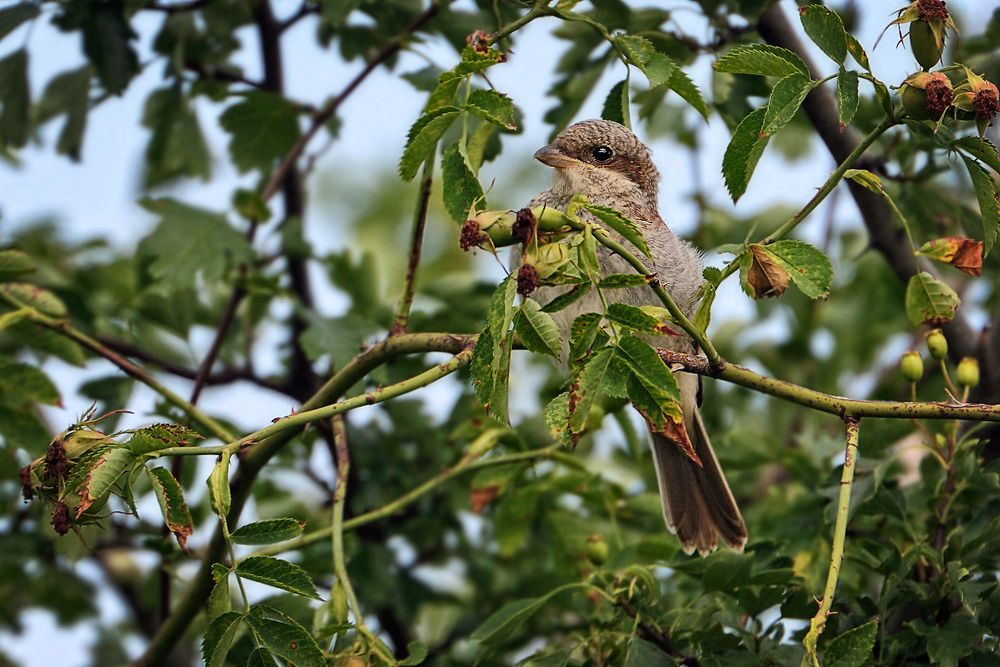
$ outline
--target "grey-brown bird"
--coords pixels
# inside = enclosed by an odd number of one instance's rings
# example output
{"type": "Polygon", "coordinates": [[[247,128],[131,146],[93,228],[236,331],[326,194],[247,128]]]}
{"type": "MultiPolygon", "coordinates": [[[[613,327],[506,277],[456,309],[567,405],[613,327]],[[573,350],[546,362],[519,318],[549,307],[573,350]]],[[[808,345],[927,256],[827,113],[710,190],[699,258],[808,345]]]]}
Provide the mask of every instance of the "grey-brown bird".
{"type": "MultiPolygon", "coordinates": [[[[585,195],[591,203],[615,208],[638,225],[652,253],[649,270],[656,274],[682,311],[690,316],[694,311],[703,277],[699,252],[668,229],[658,212],[659,175],[648,148],[625,126],[608,120],[590,120],[574,124],[560,133],[552,143],[535,152],[535,158],[554,169],[552,188],[536,196],[531,205],[564,209],[575,194],[585,195]]],[[[697,466],[675,443],[656,433],[652,433],[652,450],[666,524],[676,534],[685,551],[705,554],[717,548],[720,537],[728,546],[742,550],[748,537],[745,523],[714,453],[698,409],[698,377],[683,372],[677,377],[681,393],[684,424],[694,449],[704,466],[697,466]]],[[[603,306],[598,296],[593,292],[554,315],[565,340],[574,319],[584,312],[602,312],[603,306]]],[[[636,305],[661,305],[650,287],[606,291],[606,299],[636,305]]],[[[634,270],[623,259],[601,247],[598,252],[603,275],[630,273],[634,270]]],[[[654,345],[688,353],[695,351],[693,342],[684,335],[651,339],[654,345]]],[[[543,303],[561,293],[565,288],[545,287],[538,296],[543,303]]]]}

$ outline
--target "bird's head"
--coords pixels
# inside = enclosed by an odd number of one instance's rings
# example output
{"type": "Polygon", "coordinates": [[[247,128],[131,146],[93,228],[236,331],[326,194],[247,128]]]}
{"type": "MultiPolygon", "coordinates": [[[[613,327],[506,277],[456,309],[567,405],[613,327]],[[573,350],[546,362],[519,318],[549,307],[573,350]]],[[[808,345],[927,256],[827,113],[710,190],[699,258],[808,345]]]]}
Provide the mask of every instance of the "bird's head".
{"type": "Polygon", "coordinates": [[[638,199],[656,211],[659,174],[652,160],[649,149],[625,126],[609,120],[587,120],[573,125],[562,131],[552,143],[535,152],[536,159],[555,169],[554,188],[570,193],[587,195],[592,201],[606,197],[638,199]]]}

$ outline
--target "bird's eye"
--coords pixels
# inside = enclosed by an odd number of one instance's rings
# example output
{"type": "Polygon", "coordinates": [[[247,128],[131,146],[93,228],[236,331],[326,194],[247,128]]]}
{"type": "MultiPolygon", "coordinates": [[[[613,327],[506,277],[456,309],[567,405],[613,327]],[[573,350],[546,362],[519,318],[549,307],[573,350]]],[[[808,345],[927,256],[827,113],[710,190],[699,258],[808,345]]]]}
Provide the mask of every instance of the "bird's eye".
{"type": "Polygon", "coordinates": [[[597,162],[607,162],[614,156],[614,152],[610,147],[602,145],[595,147],[592,151],[592,155],[597,162]]]}

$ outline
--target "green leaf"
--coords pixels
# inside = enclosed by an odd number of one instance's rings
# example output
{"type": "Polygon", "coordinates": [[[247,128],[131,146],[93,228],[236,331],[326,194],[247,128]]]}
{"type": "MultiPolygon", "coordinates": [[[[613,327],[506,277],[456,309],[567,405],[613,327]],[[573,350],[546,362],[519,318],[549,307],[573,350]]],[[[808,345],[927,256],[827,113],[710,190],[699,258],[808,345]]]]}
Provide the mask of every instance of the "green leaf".
{"type": "Polygon", "coordinates": [[[676,664],[674,660],[667,654],[660,650],[656,645],[634,636],[629,641],[624,665],[627,667],[663,667],[676,664]]]}
{"type": "Polygon", "coordinates": [[[958,295],[948,286],[928,273],[921,272],[911,277],[906,292],[905,302],[907,314],[914,325],[929,324],[935,326],[940,326],[952,320],[960,303],[958,295]]]}
{"type": "Polygon", "coordinates": [[[303,531],[303,523],[291,518],[278,518],[255,522],[243,525],[230,534],[233,543],[247,545],[264,545],[287,541],[299,537],[303,531]]]}
{"type": "Polygon", "coordinates": [[[602,109],[601,118],[619,123],[627,127],[631,126],[630,117],[629,86],[629,79],[626,78],[613,86],[609,92],[602,109]]]}
{"type": "Polygon", "coordinates": [[[609,304],[606,310],[606,317],[610,320],[623,325],[628,328],[638,332],[651,333],[656,332],[660,324],[656,317],[651,316],[638,307],[623,303],[618,302],[609,304]]]}
{"type": "Polygon", "coordinates": [[[23,2],[10,6],[0,11],[0,41],[24,23],[37,17],[40,15],[40,8],[38,4],[34,2],[23,2]]]}
{"type": "Polygon", "coordinates": [[[137,458],[127,447],[114,446],[101,449],[84,465],[77,466],[79,470],[74,470],[72,476],[73,480],[67,486],[80,494],[80,502],[75,515],[79,518],[92,504],[105,497],[115,485],[131,469],[137,458]]]}
{"type": "Polygon", "coordinates": [[[724,154],[722,170],[726,185],[735,204],[745,192],[758,161],[767,145],[769,137],[761,135],[767,108],[760,108],[747,115],[736,128],[724,154]]]}
{"type": "Polygon", "coordinates": [[[231,505],[231,491],[229,483],[229,476],[230,456],[222,455],[214,467],[207,481],[210,505],[214,513],[221,519],[225,519],[229,512],[231,505]]]}
{"type": "Polygon", "coordinates": [[[399,164],[399,173],[403,179],[409,181],[415,176],[422,163],[433,155],[437,143],[453,122],[462,112],[454,106],[444,106],[426,113],[417,120],[410,129],[405,149],[399,164]]]}
{"type": "Polygon", "coordinates": [[[861,169],[849,169],[845,171],[843,178],[853,181],[871,191],[881,195],[884,194],[884,189],[880,178],[870,171],[861,169]]]}
{"type": "Polygon", "coordinates": [[[146,468],[154,493],[159,503],[165,524],[170,531],[175,535],[179,545],[184,549],[188,537],[193,533],[193,520],[181,488],[171,472],[162,466],[150,469],[146,468]]]}
{"type": "Polygon", "coordinates": [[[680,393],[676,380],[661,358],[649,344],[634,336],[622,336],[617,349],[619,357],[632,374],[632,380],[629,384],[629,397],[640,411],[655,427],[664,428],[668,419],[675,423],[681,420],[680,393]]]}
{"type": "Polygon", "coordinates": [[[690,105],[699,112],[704,119],[708,120],[710,114],[710,110],[700,91],[683,69],[676,67],[672,72],[668,83],[668,87],[675,92],[690,105]]]}
{"type": "Polygon", "coordinates": [[[246,667],[274,667],[275,663],[275,655],[265,647],[258,646],[247,656],[246,667]]]}
{"type": "Polygon", "coordinates": [[[150,187],[181,177],[196,177],[207,181],[211,175],[211,156],[197,117],[188,100],[176,85],[152,92],[147,99],[142,124],[152,131],[146,153],[146,166],[145,185],[150,187]]]}
{"type": "Polygon", "coordinates": [[[845,632],[838,636],[829,643],[823,652],[821,657],[823,665],[835,665],[839,667],[862,667],[872,658],[872,652],[878,629],[878,620],[875,619],[845,632]]]}
{"type": "Polygon", "coordinates": [[[126,18],[126,6],[124,2],[92,2],[88,0],[70,0],[61,6],[64,12],[53,19],[53,24],[66,32],[81,31],[83,38],[83,50],[94,67],[101,83],[108,92],[116,95],[123,92],[133,76],[139,72],[139,59],[130,42],[138,37],[126,18]]]}
{"type": "Polygon", "coordinates": [[[838,106],[838,113],[841,127],[843,128],[853,120],[859,105],[859,78],[857,72],[846,70],[842,67],[838,73],[836,94],[838,106]]]}
{"type": "Polygon", "coordinates": [[[650,89],[669,83],[676,66],[668,56],[657,51],[651,41],[646,38],[634,35],[620,35],[614,39],[618,45],[625,53],[629,61],[642,71],[649,81],[650,89]]]}
{"type": "Polygon", "coordinates": [[[226,657],[244,619],[243,615],[235,611],[231,611],[217,617],[209,623],[202,641],[202,657],[206,667],[224,667],[226,663],[226,657]]]}
{"type": "Polygon", "coordinates": [[[802,241],[785,239],[760,247],[786,270],[794,284],[811,299],[826,298],[829,294],[833,277],[833,267],[828,257],[815,247],[802,241]]]}
{"type": "Polygon", "coordinates": [[[229,225],[225,216],[167,198],[159,199],[145,198],[139,204],[161,219],[156,229],[140,243],[140,252],[154,258],[149,267],[150,275],[175,289],[195,288],[199,274],[206,282],[218,281],[226,276],[228,270],[253,259],[253,252],[244,235],[229,225]]]}
{"type": "Polygon", "coordinates": [[[559,358],[562,351],[562,343],[558,328],[552,316],[542,311],[540,305],[532,299],[525,299],[520,308],[514,320],[515,332],[524,346],[530,351],[559,358]]]}
{"type": "Polygon", "coordinates": [[[821,5],[812,4],[800,8],[799,12],[801,22],[807,34],[820,49],[837,64],[841,65],[845,60],[848,48],[846,31],[839,15],[831,9],[821,5]]]}
{"type": "Polygon", "coordinates": [[[212,566],[212,575],[215,583],[207,601],[206,608],[207,616],[210,622],[216,618],[232,610],[232,597],[229,585],[229,578],[231,570],[220,563],[214,563],[212,566]]]}
{"type": "Polygon", "coordinates": [[[403,660],[398,664],[402,667],[410,667],[422,664],[427,658],[429,650],[427,645],[419,640],[407,643],[407,651],[408,657],[403,660]]]}
{"type": "Polygon", "coordinates": [[[927,651],[932,663],[944,667],[957,667],[961,658],[966,657],[977,643],[983,640],[987,630],[968,617],[956,614],[952,616],[943,627],[934,627],[927,638],[927,651]]]}
{"type": "Polygon", "coordinates": [[[730,73],[780,77],[784,78],[797,73],[808,78],[809,72],[806,65],[798,55],[784,48],[761,44],[752,44],[737,47],[728,52],[716,61],[713,66],[716,71],[730,73]]]}
{"type": "Polygon", "coordinates": [[[461,107],[484,119],[509,131],[515,131],[519,129],[516,121],[513,101],[508,96],[491,89],[478,89],[471,92],[466,103],[461,107]]]}
{"type": "Polygon", "coordinates": [[[296,667],[326,667],[327,662],[322,651],[308,631],[289,616],[264,605],[254,605],[246,619],[271,652],[296,667]]]}
{"type": "Polygon", "coordinates": [[[22,449],[32,454],[37,454],[42,452],[51,439],[49,432],[35,415],[22,409],[16,409],[0,406],[0,434],[3,438],[5,450],[10,451],[18,449],[22,449]]]}
{"type": "Polygon", "coordinates": [[[648,244],[635,222],[626,217],[621,213],[610,207],[595,205],[588,202],[583,202],[582,207],[624,238],[648,258],[652,257],[648,244]]]}
{"type": "Polygon", "coordinates": [[[65,318],[68,314],[65,304],[55,294],[48,290],[31,284],[19,282],[10,282],[0,285],[0,292],[6,300],[20,307],[32,308],[45,315],[55,318],[65,318]]]}
{"type": "Polygon", "coordinates": [[[603,277],[598,286],[604,289],[609,289],[626,288],[647,286],[649,282],[646,276],[636,273],[630,274],[612,274],[603,277]]]}
{"type": "Polygon", "coordinates": [[[18,49],[0,61],[0,147],[22,147],[28,142],[30,126],[30,90],[28,78],[28,52],[24,49],[18,49]]]}
{"type": "Polygon", "coordinates": [[[186,446],[202,438],[197,432],[185,426],[171,423],[155,424],[131,431],[131,438],[126,444],[132,452],[138,455],[178,446],[186,446]]]}
{"type": "Polygon", "coordinates": [[[460,144],[456,142],[444,150],[442,157],[441,171],[442,177],[442,195],[446,209],[453,220],[458,223],[462,223],[470,217],[470,210],[474,206],[481,210],[486,206],[482,188],[461,150],[460,144]]]}
{"type": "Polygon", "coordinates": [[[970,136],[957,139],[952,143],[953,147],[960,149],[965,152],[978,159],[991,168],[995,173],[1000,174],[1000,158],[996,148],[988,139],[970,136]]]}
{"type": "Polygon", "coordinates": [[[604,378],[610,364],[613,354],[613,350],[607,347],[598,351],[591,356],[575,378],[570,387],[568,399],[569,429],[574,441],[578,440],[586,426],[591,407],[604,386],[604,378]]]}
{"type": "Polygon", "coordinates": [[[553,313],[564,309],[573,303],[587,295],[590,291],[592,287],[589,282],[584,284],[579,284],[562,293],[543,306],[542,310],[547,313],[553,313]]]}
{"type": "Polygon", "coordinates": [[[7,281],[25,274],[33,272],[36,270],[34,263],[24,252],[16,249],[0,250],[0,282],[7,281]]]}
{"type": "Polygon", "coordinates": [[[233,162],[242,173],[256,169],[267,172],[277,160],[283,157],[298,139],[300,133],[297,108],[281,95],[264,91],[251,91],[239,102],[227,108],[220,117],[220,125],[231,135],[229,150],[233,162]]]}
{"type": "Polygon", "coordinates": [[[579,587],[578,583],[571,583],[557,588],[542,596],[517,600],[507,604],[487,618],[471,635],[471,639],[486,645],[502,642],[507,639],[515,632],[533,615],[555,596],[562,592],[571,588],[579,587]]]}
{"type": "Polygon", "coordinates": [[[782,79],[773,87],[765,114],[761,134],[770,137],[792,120],[805,98],[815,85],[809,77],[800,73],[796,73],[782,79]]]}
{"type": "Polygon", "coordinates": [[[454,103],[456,93],[460,84],[472,74],[479,73],[496,64],[503,62],[507,58],[504,54],[494,48],[479,50],[471,47],[467,47],[462,50],[461,61],[455,68],[440,75],[436,86],[430,95],[424,110],[425,115],[454,103]]]}
{"type": "Polygon", "coordinates": [[[321,600],[314,585],[307,572],[299,566],[290,562],[269,556],[251,556],[239,562],[234,571],[241,577],[303,596],[308,598],[321,600]]]}
{"type": "Polygon", "coordinates": [[[44,123],[63,114],[66,118],[57,141],[57,153],[68,156],[75,161],[79,161],[89,108],[90,84],[92,71],[89,65],[77,69],[65,72],[56,76],[48,83],[34,112],[38,123],[44,123]]]}
{"type": "Polygon", "coordinates": [[[15,408],[29,410],[35,402],[50,405],[60,405],[60,396],[58,390],[46,374],[40,368],[27,364],[15,362],[11,359],[0,357],[0,402],[15,408]]]}
{"type": "Polygon", "coordinates": [[[553,440],[562,445],[567,446],[572,446],[572,439],[568,429],[569,423],[569,411],[568,407],[569,397],[569,392],[564,392],[552,399],[545,408],[543,416],[544,422],[553,440]]]}
{"type": "Polygon", "coordinates": [[[845,32],[847,43],[847,49],[856,62],[866,70],[871,73],[871,68],[868,57],[865,50],[857,39],[849,32],[845,32]]]}
{"type": "Polygon", "coordinates": [[[592,348],[600,330],[601,314],[592,312],[583,314],[577,317],[573,322],[570,329],[570,337],[569,360],[575,362],[581,359],[592,348]]]}
{"type": "Polygon", "coordinates": [[[1000,192],[993,178],[975,161],[962,156],[972,181],[979,206],[983,229],[984,257],[988,256],[996,242],[998,229],[1000,225],[1000,192]]]}

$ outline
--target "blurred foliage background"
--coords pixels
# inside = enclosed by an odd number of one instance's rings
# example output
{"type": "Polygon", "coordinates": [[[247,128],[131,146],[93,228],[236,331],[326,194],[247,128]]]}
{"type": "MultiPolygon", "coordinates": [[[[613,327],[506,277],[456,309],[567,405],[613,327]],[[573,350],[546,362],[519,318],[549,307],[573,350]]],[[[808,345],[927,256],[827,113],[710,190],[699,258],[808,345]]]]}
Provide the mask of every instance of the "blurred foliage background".
{"type": "MultiPolygon", "coordinates": [[[[128,357],[186,399],[206,387],[198,406],[241,434],[299,407],[329,375],[388,333],[403,283],[419,186],[401,181],[391,168],[419,106],[398,125],[392,108],[350,108],[350,115],[389,118],[379,133],[355,132],[339,107],[352,93],[351,79],[369,63],[379,86],[411,86],[424,99],[476,30],[491,33],[525,16],[533,4],[506,0],[425,4],[414,0],[44,0],[0,5],[0,151],[4,180],[44,153],[87,165],[115,142],[90,143],[87,119],[144,85],[143,118],[120,118],[144,148],[141,174],[106,173],[103,178],[134,182],[148,228],[140,241],[111,229],[102,239],[78,233],[88,211],[64,210],[65,220],[17,220],[3,230],[3,246],[21,250],[35,268],[23,279],[59,298],[72,325],[112,353],[128,357]],[[284,85],[294,65],[282,58],[290,49],[314,51],[317,82],[328,59],[351,75],[300,100],[284,85]],[[47,43],[33,34],[44,22],[78,40],[80,62],[41,81],[30,65],[47,43]],[[285,172],[279,164],[318,117],[317,138],[285,172]]],[[[641,421],[626,407],[592,414],[592,433],[557,460],[487,467],[433,483],[429,493],[345,534],[348,572],[368,626],[397,658],[437,665],[776,665],[795,664],[827,572],[844,439],[841,421],[747,390],[707,379],[702,414],[751,532],[747,552],[688,557],[665,530],[641,421]],[[496,632],[484,633],[482,623],[506,604],[530,598],[540,603],[496,632]],[[563,585],[582,582],[608,592],[607,600],[586,587],[539,598],[563,585]]],[[[216,525],[205,483],[212,461],[176,458],[172,468],[186,496],[194,531],[184,548],[166,531],[149,479],[135,480],[135,507],[114,497],[61,538],[53,528],[52,503],[23,501],[19,473],[93,402],[99,414],[122,410],[98,425],[104,433],[166,421],[190,425],[190,418],[87,347],[33,321],[7,319],[0,334],[0,535],[0,627],[17,651],[0,653],[3,664],[124,664],[138,659],[188,593],[216,525]],[[71,650],[54,654],[39,626],[39,608],[75,632],[71,650]]],[[[922,433],[909,420],[865,420],[841,586],[820,649],[825,664],[1000,664],[1000,589],[997,584],[999,479],[988,429],[969,437],[946,467],[921,452],[922,433]],[[864,651],[828,642],[856,628],[864,651]]],[[[805,40],[792,3],[740,0],[661,3],[597,0],[557,3],[616,33],[642,34],[695,78],[709,106],[710,124],[667,85],[648,90],[642,76],[632,76],[634,128],[657,146],[661,169],[691,185],[681,194],[667,181],[664,214],[717,266],[726,258],[712,250],[773,229],[809,198],[832,164],[815,119],[801,110],[774,139],[744,206],[733,208],[717,175],[719,151],[743,117],[766,101],[773,79],[710,72],[709,63],[734,45],[784,37],[805,40]],[[798,172],[819,174],[799,190],[798,172]]],[[[710,334],[724,358],[817,390],[857,398],[907,399],[911,388],[896,369],[902,351],[923,348],[923,331],[907,319],[900,265],[871,233],[843,185],[799,233],[830,256],[837,276],[829,300],[813,301],[791,290],[779,300],[750,301],[731,284],[719,294],[710,334]]],[[[552,444],[541,410],[560,390],[565,374],[547,359],[515,352],[509,428],[484,414],[464,370],[417,393],[349,414],[344,421],[352,459],[345,518],[387,506],[487,442],[490,456],[516,454],[552,444]]],[[[549,178],[526,165],[545,136],[601,107],[623,69],[593,26],[546,16],[522,32],[498,41],[498,49],[531,58],[519,78],[495,77],[519,107],[521,137],[474,122],[488,141],[480,179],[491,208],[520,208],[549,178]],[[535,79],[552,82],[543,96],[535,79]]],[[[921,239],[982,234],[980,208],[965,170],[923,123],[888,132],[866,156],[921,239]]],[[[506,259],[462,252],[435,174],[409,332],[470,333],[481,331],[506,259]]],[[[319,423],[281,449],[254,481],[242,522],[291,516],[310,532],[329,526],[336,471],[332,428],[319,423]]],[[[380,664],[338,609],[328,538],[282,554],[303,568],[328,603],[248,583],[250,601],[279,610],[284,628],[306,628],[336,665],[380,664]]],[[[998,402],[995,255],[977,280],[949,272],[968,330],[947,329],[955,356],[979,355],[984,377],[977,398],[998,402]]],[[[950,37],[943,62],[964,62],[991,81],[1000,81],[1000,11],[987,2],[951,3],[961,37],[950,37]]],[[[375,368],[348,395],[400,382],[446,358],[440,354],[414,354],[375,368]]],[[[832,2],[848,29],[889,22],[898,6],[832,2]]],[[[193,665],[209,620],[204,613],[183,630],[166,662],[193,665]]],[[[243,631],[213,664],[268,664],[253,632],[243,631]]],[[[883,113],[874,95],[863,93],[854,126],[866,133],[883,113]]],[[[931,362],[919,397],[944,401],[945,381],[931,362]]],[[[900,58],[893,27],[870,59],[900,58]]],[[[976,132],[950,120],[947,132],[976,132]]]]}

